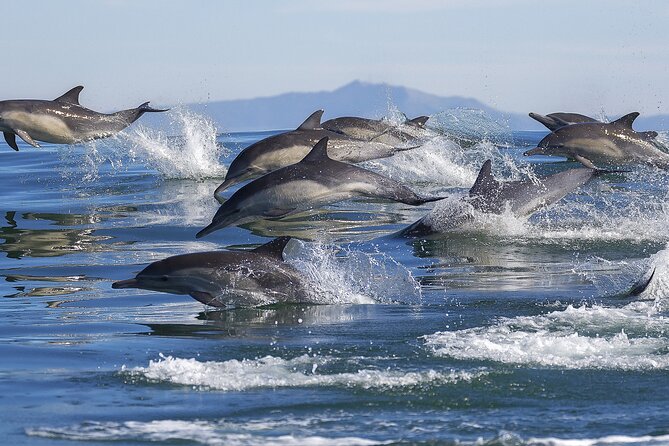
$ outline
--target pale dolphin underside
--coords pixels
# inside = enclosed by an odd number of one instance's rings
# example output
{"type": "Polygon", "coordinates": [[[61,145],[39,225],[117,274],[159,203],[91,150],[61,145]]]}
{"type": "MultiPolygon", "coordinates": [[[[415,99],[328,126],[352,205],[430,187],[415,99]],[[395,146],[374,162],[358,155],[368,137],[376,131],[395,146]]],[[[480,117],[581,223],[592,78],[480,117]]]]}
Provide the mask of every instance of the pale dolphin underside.
{"type": "Polygon", "coordinates": [[[487,160],[483,165],[475,182],[469,192],[469,196],[462,199],[472,207],[463,207],[462,211],[450,216],[450,221],[434,221],[434,216],[429,214],[399,232],[400,236],[420,237],[456,229],[464,225],[473,218],[470,210],[475,210],[483,213],[500,214],[509,209],[515,216],[528,216],[545,207],[550,206],[589,181],[600,172],[589,168],[576,168],[543,177],[536,180],[526,179],[518,181],[500,182],[493,177],[491,167],[491,160],[487,160]]]}
{"type": "Polygon", "coordinates": [[[298,303],[307,301],[308,293],[300,273],[284,261],[283,251],[291,237],[280,237],[251,251],[222,251],[202,252],[173,256],[150,264],[133,278],[112,283],[113,289],[135,288],[175,294],[189,295],[204,304],[217,307],[246,306],[257,306],[278,303],[298,303]]]}
{"type": "Polygon", "coordinates": [[[121,131],[135,121],[146,112],[162,112],[167,110],[150,108],[148,101],[135,108],[108,114],[100,113],[81,106],[79,102],[79,94],[84,88],[78,85],[54,100],[12,100],[0,101],[0,128],[8,145],[18,152],[16,141],[17,135],[27,143],[35,147],[39,147],[38,141],[59,144],[70,144],[112,136],[121,131]]]}
{"type": "Polygon", "coordinates": [[[362,168],[331,159],[328,154],[328,136],[318,142],[300,162],[274,171],[243,186],[222,204],[209,225],[196,234],[198,238],[230,225],[261,219],[281,218],[294,213],[316,208],[329,204],[360,196],[386,199],[412,205],[418,205],[440,199],[421,197],[399,182],[362,168]]]}

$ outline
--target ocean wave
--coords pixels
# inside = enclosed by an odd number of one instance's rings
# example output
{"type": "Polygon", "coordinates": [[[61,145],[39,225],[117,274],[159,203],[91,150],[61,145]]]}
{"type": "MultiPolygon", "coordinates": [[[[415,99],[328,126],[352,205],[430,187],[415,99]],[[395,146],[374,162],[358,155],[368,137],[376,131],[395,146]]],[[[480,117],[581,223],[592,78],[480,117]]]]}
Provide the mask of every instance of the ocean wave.
{"type": "Polygon", "coordinates": [[[669,354],[667,347],[669,328],[669,320],[660,314],[653,305],[645,302],[634,302],[622,308],[607,308],[599,305],[575,307],[570,305],[564,310],[537,316],[522,316],[511,318],[503,318],[498,322],[488,327],[478,327],[455,331],[438,332],[424,337],[426,346],[436,355],[469,360],[479,360],[533,366],[573,369],[669,370],[669,354]]]}
{"type": "Polygon", "coordinates": [[[264,433],[249,433],[245,426],[222,422],[171,420],[167,419],[145,422],[137,421],[115,422],[88,422],[66,427],[41,427],[27,428],[25,431],[27,435],[35,437],[82,441],[86,442],[101,441],[181,442],[186,441],[207,445],[244,446],[256,445],[279,446],[369,446],[386,443],[357,437],[325,437],[313,435],[268,435],[264,433]]]}
{"type": "MultiPolygon", "coordinates": [[[[393,389],[447,384],[474,380],[484,372],[455,371],[451,370],[446,372],[431,370],[420,371],[361,369],[353,372],[333,373],[321,373],[320,370],[342,362],[332,357],[324,357],[303,355],[292,359],[285,359],[269,356],[257,359],[230,360],[221,362],[211,361],[202,362],[192,358],[188,359],[163,356],[159,360],[151,361],[147,367],[123,368],[121,372],[132,380],[140,378],[153,382],[164,382],[206,389],[225,391],[242,391],[261,388],[300,387],[342,387],[366,389],[393,389]]],[[[343,364],[349,367],[353,364],[343,364]]]]}

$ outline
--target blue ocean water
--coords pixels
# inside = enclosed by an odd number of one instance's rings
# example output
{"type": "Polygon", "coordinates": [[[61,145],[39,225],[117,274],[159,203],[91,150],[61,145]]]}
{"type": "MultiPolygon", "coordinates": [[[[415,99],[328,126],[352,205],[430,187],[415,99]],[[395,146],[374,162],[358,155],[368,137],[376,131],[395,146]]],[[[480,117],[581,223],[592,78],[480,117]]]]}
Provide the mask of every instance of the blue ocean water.
{"type": "Polygon", "coordinates": [[[511,132],[475,113],[451,112],[430,119],[439,133],[424,147],[364,166],[406,183],[424,194],[446,193],[453,198],[419,207],[365,200],[340,203],[309,214],[221,230],[199,241],[194,238],[218,208],[212,193],[225,174],[227,164],[243,147],[274,132],[219,134],[206,117],[180,110],[172,112],[170,129],[160,131],[137,124],[119,137],[82,146],[0,149],[0,175],[3,187],[0,331],[0,431],[4,444],[115,444],[300,445],[447,444],[522,445],[669,444],[669,324],[666,297],[669,292],[668,174],[653,168],[638,167],[629,173],[600,177],[551,208],[524,220],[509,215],[482,217],[465,228],[429,240],[396,238],[390,235],[430,212],[445,220],[453,203],[469,189],[483,161],[491,158],[496,175],[509,180],[559,171],[576,165],[555,159],[526,159],[521,153],[541,140],[542,132],[511,132]],[[221,248],[256,246],[279,234],[300,237],[287,248],[287,260],[328,293],[327,305],[278,305],[265,308],[211,311],[189,297],[136,290],[111,290],[111,282],[131,277],[149,263],[174,254],[221,248]],[[656,267],[654,282],[642,299],[627,298],[624,292],[650,267],[656,267]]]}

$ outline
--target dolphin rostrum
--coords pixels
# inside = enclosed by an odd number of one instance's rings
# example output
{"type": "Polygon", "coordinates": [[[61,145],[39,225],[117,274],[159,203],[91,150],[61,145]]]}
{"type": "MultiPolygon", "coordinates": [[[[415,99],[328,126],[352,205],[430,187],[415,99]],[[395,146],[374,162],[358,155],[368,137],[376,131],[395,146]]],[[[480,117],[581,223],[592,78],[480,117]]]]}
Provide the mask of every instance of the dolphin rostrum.
{"type": "Polygon", "coordinates": [[[420,140],[426,136],[426,131],[425,124],[429,118],[428,116],[420,116],[410,120],[406,120],[400,124],[395,124],[385,119],[377,120],[358,117],[340,117],[328,120],[321,124],[324,129],[344,134],[351,137],[363,140],[381,142],[396,147],[401,147],[411,144],[411,148],[421,144],[420,140]]]}
{"type": "Polygon", "coordinates": [[[203,252],[172,256],[150,264],[132,279],[119,281],[112,284],[113,289],[135,288],[177,294],[186,294],[207,305],[218,307],[243,306],[258,306],[281,302],[304,302],[307,295],[306,289],[298,271],[284,261],[283,251],[291,237],[279,237],[251,251],[221,251],[203,252]]]}
{"type": "Polygon", "coordinates": [[[441,199],[420,197],[408,188],[391,179],[362,168],[331,159],[327,149],[328,137],[323,137],[300,162],[274,171],[243,186],[222,204],[209,225],[197,233],[197,239],[232,224],[238,224],[263,218],[270,219],[283,217],[290,214],[318,207],[358,196],[381,198],[400,202],[411,205],[417,205],[441,199]]]}
{"type": "Polygon", "coordinates": [[[658,149],[653,140],[657,135],[657,131],[637,132],[631,127],[634,121],[639,115],[638,111],[624,116],[610,123],[593,122],[572,124],[560,127],[542,139],[536,148],[524,152],[525,156],[538,155],[561,156],[576,160],[589,167],[635,163],[648,164],[663,168],[669,168],[669,154],[658,149]]]}
{"type": "Polygon", "coordinates": [[[338,132],[322,128],[321,121],[323,110],[318,110],[311,115],[295,130],[271,136],[255,143],[242,150],[232,162],[227,172],[225,180],[214,192],[216,198],[221,204],[224,200],[220,194],[226,189],[233,185],[265,174],[278,169],[298,162],[306,156],[316,143],[324,137],[328,137],[330,141],[328,152],[329,156],[336,160],[351,163],[355,163],[392,156],[396,152],[409,149],[415,147],[395,147],[379,142],[356,139],[338,132]]]}
{"type": "Polygon", "coordinates": [[[529,116],[539,122],[552,131],[564,126],[577,123],[596,122],[601,122],[601,121],[582,114],[561,112],[551,113],[547,115],[543,115],[536,113],[530,112],[529,116]]]}
{"type": "Polygon", "coordinates": [[[160,112],[167,111],[150,108],[147,101],[136,108],[109,114],[99,113],[81,106],[79,102],[79,95],[84,87],[78,85],[54,100],[10,100],[0,101],[0,128],[8,145],[17,151],[16,135],[29,144],[35,147],[39,147],[38,141],[59,144],[69,144],[112,136],[122,130],[135,121],[146,112],[160,112]]]}
{"type": "Polygon", "coordinates": [[[398,233],[404,236],[423,236],[435,233],[456,229],[472,219],[474,210],[484,213],[501,214],[508,210],[514,215],[522,217],[530,215],[542,208],[552,205],[577,188],[585,184],[597,174],[607,172],[586,168],[576,168],[543,177],[537,180],[527,179],[516,181],[500,182],[492,175],[491,160],[487,160],[483,165],[475,182],[469,192],[469,196],[462,199],[462,207],[447,221],[435,221],[433,215],[429,214],[398,233]]]}

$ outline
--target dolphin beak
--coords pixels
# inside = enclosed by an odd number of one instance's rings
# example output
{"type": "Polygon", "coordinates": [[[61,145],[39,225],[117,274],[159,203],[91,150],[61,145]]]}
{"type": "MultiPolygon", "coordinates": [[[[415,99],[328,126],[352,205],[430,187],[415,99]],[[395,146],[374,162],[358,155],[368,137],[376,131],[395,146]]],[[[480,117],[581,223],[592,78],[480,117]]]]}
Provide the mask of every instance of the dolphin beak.
{"type": "Polygon", "coordinates": [[[530,156],[540,154],[542,153],[542,148],[540,147],[536,147],[523,153],[524,156],[530,156]]]}
{"type": "Polygon", "coordinates": [[[218,225],[216,223],[212,222],[212,223],[203,229],[199,231],[196,235],[196,238],[201,238],[217,230],[218,229],[218,225]]]}
{"type": "Polygon", "coordinates": [[[138,287],[139,283],[137,279],[133,278],[134,279],[129,279],[115,282],[112,284],[112,288],[115,289],[136,288],[138,287]]]}
{"type": "Polygon", "coordinates": [[[230,187],[236,184],[241,181],[240,177],[235,177],[233,178],[226,178],[222,184],[218,186],[214,193],[215,197],[221,204],[227,200],[220,196],[221,193],[230,187]]]}

